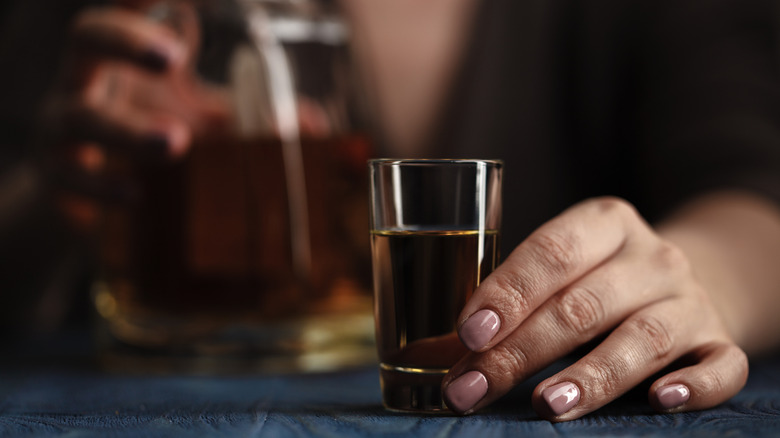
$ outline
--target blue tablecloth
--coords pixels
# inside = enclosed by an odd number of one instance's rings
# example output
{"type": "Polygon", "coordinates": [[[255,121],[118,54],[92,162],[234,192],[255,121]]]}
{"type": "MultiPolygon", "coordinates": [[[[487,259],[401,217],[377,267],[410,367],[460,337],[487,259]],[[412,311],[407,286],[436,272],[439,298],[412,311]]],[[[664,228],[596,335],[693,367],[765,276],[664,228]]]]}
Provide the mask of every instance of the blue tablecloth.
{"type": "Polygon", "coordinates": [[[131,437],[208,436],[283,437],[331,436],[335,437],[372,436],[404,437],[421,436],[491,437],[496,436],[714,436],[747,437],[780,436],[780,356],[753,361],[747,387],[732,400],[712,410],[674,415],[655,414],[647,407],[645,391],[635,391],[600,410],[579,420],[556,424],[538,419],[528,403],[535,381],[522,386],[486,411],[467,417],[409,415],[386,412],[381,406],[378,373],[374,366],[336,373],[269,375],[199,376],[173,375],[137,375],[110,373],[95,367],[89,348],[68,347],[68,351],[82,351],[76,355],[61,352],[71,341],[54,342],[55,347],[31,346],[5,353],[0,360],[0,437],[55,435],[73,437],[106,436],[131,437]]]}

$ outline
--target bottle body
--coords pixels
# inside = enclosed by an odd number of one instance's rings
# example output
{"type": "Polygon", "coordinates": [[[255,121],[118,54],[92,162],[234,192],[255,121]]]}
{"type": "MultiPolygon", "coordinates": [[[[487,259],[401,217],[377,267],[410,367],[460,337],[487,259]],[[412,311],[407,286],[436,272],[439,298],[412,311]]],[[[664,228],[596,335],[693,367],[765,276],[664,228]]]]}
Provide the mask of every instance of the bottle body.
{"type": "Polygon", "coordinates": [[[95,288],[94,300],[107,338],[116,345],[188,359],[204,357],[218,369],[233,359],[256,370],[324,370],[373,361],[368,229],[366,160],[371,154],[369,141],[351,122],[347,39],[331,14],[270,11],[264,2],[250,2],[228,21],[243,28],[242,34],[221,57],[221,70],[215,70],[224,82],[209,85],[221,89],[229,120],[222,128],[196,137],[187,155],[176,162],[154,164],[116,163],[116,172],[124,172],[137,184],[139,196],[132,202],[107,208],[101,249],[102,275],[95,288]]]}

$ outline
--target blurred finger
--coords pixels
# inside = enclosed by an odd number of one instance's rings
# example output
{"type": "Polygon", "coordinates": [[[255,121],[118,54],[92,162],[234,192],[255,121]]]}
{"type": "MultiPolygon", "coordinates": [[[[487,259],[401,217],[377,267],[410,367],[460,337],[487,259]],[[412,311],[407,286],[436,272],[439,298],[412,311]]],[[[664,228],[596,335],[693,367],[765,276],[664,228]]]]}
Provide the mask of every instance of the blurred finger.
{"type": "Polygon", "coordinates": [[[140,157],[157,158],[174,158],[182,156],[188,148],[191,135],[189,126],[185,121],[176,116],[157,110],[135,107],[129,99],[121,97],[123,77],[116,77],[129,72],[107,66],[97,71],[90,84],[81,96],[63,97],[58,101],[52,103],[49,111],[56,120],[51,124],[60,133],[56,137],[69,141],[97,143],[109,149],[140,157]]]}
{"type": "Polygon", "coordinates": [[[410,342],[393,356],[387,358],[387,362],[395,364],[426,368],[441,368],[442,364],[453,363],[463,356],[467,352],[455,333],[451,333],[445,335],[420,339],[410,342]]]}
{"type": "Polygon", "coordinates": [[[186,47],[172,30],[148,19],[143,15],[133,11],[112,7],[90,9],[79,15],[72,28],[71,41],[74,49],[83,55],[111,58],[127,61],[154,71],[162,71],[184,65],[186,61],[186,47]]]}
{"type": "Polygon", "coordinates": [[[109,114],[102,114],[74,109],[67,119],[72,121],[71,134],[75,138],[83,138],[93,142],[98,143],[113,151],[147,160],[156,160],[181,157],[189,146],[190,136],[188,126],[172,117],[162,115],[151,117],[136,116],[132,119],[122,119],[109,114]]]}

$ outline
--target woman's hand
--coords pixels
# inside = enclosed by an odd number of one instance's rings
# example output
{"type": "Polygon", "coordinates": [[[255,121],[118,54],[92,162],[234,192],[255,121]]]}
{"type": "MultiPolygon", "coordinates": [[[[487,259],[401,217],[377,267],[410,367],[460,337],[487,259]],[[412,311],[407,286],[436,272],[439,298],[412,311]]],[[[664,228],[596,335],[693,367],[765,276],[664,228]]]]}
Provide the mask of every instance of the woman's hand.
{"type": "Polygon", "coordinates": [[[200,81],[194,71],[194,63],[200,36],[194,9],[183,2],[160,2],[157,6],[138,3],[132,5],[89,8],[80,13],[72,24],[58,84],[50,98],[42,121],[47,133],[44,142],[55,146],[48,160],[50,171],[61,190],[60,202],[76,225],[88,228],[98,211],[96,201],[126,197],[132,195],[132,182],[123,180],[106,168],[107,157],[113,155],[132,161],[177,159],[185,154],[193,137],[199,132],[225,123],[228,107],[224,94],[200,81]]]}
{"type": "Polygon", "coordinates": [[[87,9],[78,16],[72,25],[59,83],[49,102],[47,119],[57,130],[58,138],[80,143],[93,142],[105,147],[131,154],[161,154],[165,156],[176,156],[184,153],[194,128],[220,111],[218,98],[195,77],[192,66],[197,49],[199,33],[193,9],[184,9],[183,5],[176,11],[178,30],[142,12],[118,6],[87,9]]]}
{"type": "Polygon", "coordinates": [[[442,384],[448,406],[458,413],[470,413],[485,406],[508,392],[511,388],[577,348],[606,336],[598,345],[571,366],[539,384],[533,395],[533,406],[542,417],[555,421],[571,420],[598,409],[669,366],[675,369],[652,382],[648,400],[658,411],[673,412],[713,407],[735,395],[745,384],[748,367],[745,353],[733,342],[707,291],[698,281],[689,259],[680,249],[657,235],[629,204],[619,199],[603,198],[581,202],[542,226],[514,250],[505,262],[481,284],[464,309],[459,320],[459,335],[471,352],[453,367],[442,384]]]}

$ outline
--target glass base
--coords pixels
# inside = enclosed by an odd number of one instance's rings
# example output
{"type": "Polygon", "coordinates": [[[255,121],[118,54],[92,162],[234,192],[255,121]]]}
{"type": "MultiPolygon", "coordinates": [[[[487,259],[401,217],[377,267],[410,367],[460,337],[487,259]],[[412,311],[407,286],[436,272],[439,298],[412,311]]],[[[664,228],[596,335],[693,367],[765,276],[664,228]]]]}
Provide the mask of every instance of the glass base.
{"type": "MultiPolygon", "coordinates": [[[[173,342],[162,342],[145,344],[124,339],[118,335],[127,331],[129,321],[108,320],[100,319],[96,329],[96,335],[101,365],[107,370],[115,372],[164,374],[169,373],[206,374],[320,372],[335,371],[369,365],[377,362],[373,330],[373,317],[363,311],[349,314],[308,316],[264,325],[234,324],[211,330],[206,333],[201,332],[189,339],[180,338],[173,342]]],[[[155,324],[143,325],[143,332],[154,331],[155,324]]],[[[158,326],[158,333],[165,332],[162,326],[158,326]]],[[[164,324],[166,329],[171,330],[170,324],[164,324]]]]}
{"type": "Polygon", "coordinates": [[[380,368],[380,377],[383,401],[385,408],[392,411],[402,412],[451,414],[442,397],[441,382],[449,369],[439,369],[402,367],[381,363],[380,368]]]}

